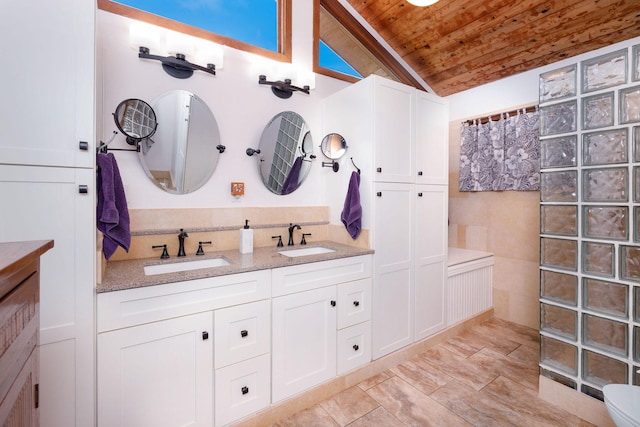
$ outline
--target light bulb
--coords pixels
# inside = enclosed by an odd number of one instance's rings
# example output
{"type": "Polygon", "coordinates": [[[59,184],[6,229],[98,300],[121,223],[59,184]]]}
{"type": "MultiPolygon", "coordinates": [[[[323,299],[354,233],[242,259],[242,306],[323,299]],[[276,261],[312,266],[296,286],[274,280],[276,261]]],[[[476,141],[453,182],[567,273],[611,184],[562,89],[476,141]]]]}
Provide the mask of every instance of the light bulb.
{"type": "Polygon", "coordinates": [[[412,5],[420,7],[429,6],[436,3],[439,0],[406,0],[412,5]]]}

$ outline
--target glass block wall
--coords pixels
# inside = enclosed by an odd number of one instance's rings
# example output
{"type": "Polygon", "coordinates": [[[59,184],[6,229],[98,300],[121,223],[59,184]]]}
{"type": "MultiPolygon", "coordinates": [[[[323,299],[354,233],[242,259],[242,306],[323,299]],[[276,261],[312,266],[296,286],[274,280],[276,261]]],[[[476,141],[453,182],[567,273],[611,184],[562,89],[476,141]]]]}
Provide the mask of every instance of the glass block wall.
{"type": "Polygon", "coordinates": [[[541,375],[602,400],[602,387],[609,383],[628,383],[640,385],[640,44],[542,74],[539,80],[541,169],[540,236],[540,332],[541,336],[540,365],[541,375]]]}

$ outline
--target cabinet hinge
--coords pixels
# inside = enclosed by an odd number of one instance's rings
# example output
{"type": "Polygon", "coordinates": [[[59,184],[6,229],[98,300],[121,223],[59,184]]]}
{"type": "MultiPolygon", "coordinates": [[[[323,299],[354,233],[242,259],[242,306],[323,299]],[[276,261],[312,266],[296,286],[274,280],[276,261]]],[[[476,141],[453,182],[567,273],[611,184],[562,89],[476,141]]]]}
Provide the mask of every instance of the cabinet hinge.
{"type": "Polygon", "coordinates": [[[39,407],[39,384],[35,384],[34,387],[34,408],[38,409],[39,407]]]}

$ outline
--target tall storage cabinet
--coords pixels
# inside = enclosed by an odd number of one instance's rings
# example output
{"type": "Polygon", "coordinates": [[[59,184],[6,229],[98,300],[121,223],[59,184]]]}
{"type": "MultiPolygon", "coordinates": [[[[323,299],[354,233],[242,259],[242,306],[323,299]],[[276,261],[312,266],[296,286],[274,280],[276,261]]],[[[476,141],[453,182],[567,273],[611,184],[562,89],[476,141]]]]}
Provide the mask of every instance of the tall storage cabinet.
{"type": "Polygon", "coordinates": [[[0,115],[5,118],[0,128],[0,199],[4,202],[0,214],[0,241],[55,240],[55,247],[42,257],[40,325],[40,421],[42,426],[94,426],[94,369],[95,197],[95,129],[94,50],[95,2],[79,0],[55,0],[34,5],[26,2],[12,2],[4,7],[0,17],[0,26],[3,30],[0,46],[3,50],[12,52],[12,63],[0,81],[0,89],[4,98],[12,101],[0,103],[0,115]],[[25,23],[38,30],[25,32],[25,23]],[[43,64],[55,64],[44,69],[43,64]]]}
{"type": "Polygon", "coordinates": [[[339,133],[344,137],[349,148],[338,173],[326,172],[326,199],[331,208],[331,223],[339,224],[350,173],[352,160],[361,171],[360,197],[363,210],[362,227],[371,231],[371,248],[376,250],[374,257],[372,335],[373,359],[378,358],[445,328],[447,232],[448,186],[448,105],[444,99],[377,76],[370,76],[355,84],[324,99],[324,133],[339,133]]]}

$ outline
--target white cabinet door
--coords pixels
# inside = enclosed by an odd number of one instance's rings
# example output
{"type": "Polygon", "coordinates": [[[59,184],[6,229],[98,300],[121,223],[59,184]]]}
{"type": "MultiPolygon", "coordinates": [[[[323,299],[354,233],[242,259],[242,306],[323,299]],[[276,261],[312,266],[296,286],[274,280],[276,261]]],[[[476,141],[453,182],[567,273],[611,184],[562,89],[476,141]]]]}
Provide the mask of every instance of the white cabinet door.
{"type": "Polygon", "coordinates": [[[440,185],[417,185],[416,204],[416,234],[415,245],[416,249],[415,278],[415,341],[424,338],[446,327],[446,314],[445,310],[446,300],[447,239],[448,187],[440,185]]]}
{"type": "Polygon", "coordinates": [[[94,338],[95,331],[94,316],[95,202],[94,193],[95,171],[87,169],[0,165],[0,198],[4,206],[0,211],[0,241],[54,240],[54,247],[41,257],[40,319],[41,421],[42,426],[94,425],[94,338]],[[86,186],[87,193],[80,194],[79,186],[86,186]]]}
{"type": "Polygon", "coordinates": [[[332,378],[336,375],[336,302],[337,294],[335,285],[323,288],[278,297],[272,300],[273,325],[272,342],[272,401],[277,402],[332,378]]]}
{"type": "Polygon", "coordinates": [[[0,115],[3,119],[0,129],[0,163],[13,164],[93,168],[95,155],[94,146],[95,99],[94,74],[95,12],[96,2],[83,0],[55,0],[42,2],[3,2],[0,24],[4,36],[0,38],[0,52],[11,52],[11,65],[4,68],[0,84],[0,91],[5,102],[0,103],[0,115]],[[87,141],[87,150],[80,150],[79,141],[87,141]]]}
{"type": "Polygon", "coordinates": [[[98,425],[103,426],[141,427],[208,426],[213,426],[213,312],[206,312],[198,314],[98,334],[98,425]]]}
{"type": "MultiPolygon", "coordinates": [[[[415,182],[414,105],[415,89],[400,83],[376,77],[374,87],[374,117],[373,121],[375,142],[374,147],[374,168],[372,172],[374,181],[381,182],[415,182]]],[[[362,108],[372,108],[367,105],[362,108]]]]}
{"type": "Polygon", "coordinates": [[[376,359],[413,342],[414,322],[413,308],[414,264],[413,235],[413,216],[415,201],[414,184],[399,184],[377,183],[374,187],[374,246],[375,252],[374,259],[373,304],[372,318],[373,334],[373,358],[376,359]]]}
{"type": "Polygon", "coordinates": [[[431,184],[448,185],[448,102],[444,99],[422,91],[416,91],[416,117],[415,121],[416,131],[416,183],[423,184],[431,184]]]}

